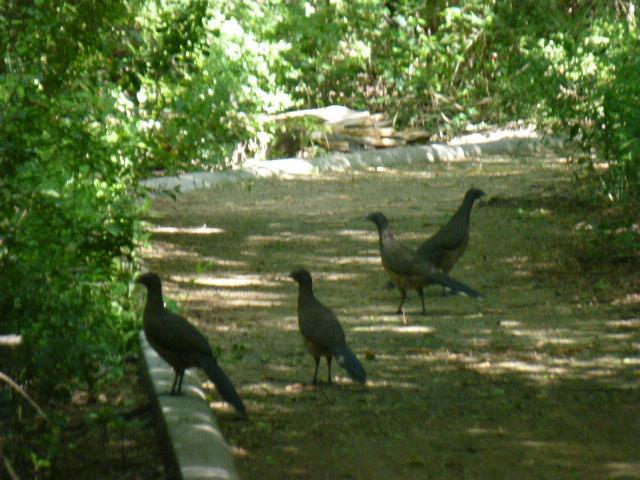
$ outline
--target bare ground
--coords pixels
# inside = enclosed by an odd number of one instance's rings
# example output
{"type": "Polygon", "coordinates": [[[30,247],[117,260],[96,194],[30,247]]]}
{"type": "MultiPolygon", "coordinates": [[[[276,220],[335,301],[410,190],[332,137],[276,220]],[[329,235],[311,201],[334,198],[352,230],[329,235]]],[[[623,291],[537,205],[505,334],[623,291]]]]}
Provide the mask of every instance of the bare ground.
{"type": "MultiPolygon", "coordinates": [[[[213,393],[213,406],[224,433],[233,448],[239,472],[245,479],[363,479],[640,478],[640,280],[637,257],[607,261],[606,252],[593,243],[594,210],[575,193],[569,167],[556,156],[514,158],[493,157],[477,161],[414,165],[391,170],[372,170],[300,179],[248,181],[182,195],[176,200],[157,198],[149,215],[150,244],[145,253],[148,265],[164,277],[166,294],[207,334],[247,404],[250,420],[242,423],[213,393]],[[373,210],[385,211],[398,237],[415,246],[447,220],[470,185],[482,188],[489,195],[473,210],[471,245],[451,275],[486,293],[484,302],[462,297],[442,297],[437,286],[427,292],[428,315],[422,317],[416,293],[409,293],[405,318],[394,314],[400,294],[382,287],[387,280],[379,261],[375,229],[364,217],[373,210]],[[301,265],[314,275],[316,295],[340,316],[348,341],[368,372],[367,386],[354,385],[335,365],[333,386],[309,387],[314,365],[298,334],[295,307],[297,286],[286,274],[301,265]]],[[[326,364],[321,365],[320,377],[326,379],[326,364]]]]}

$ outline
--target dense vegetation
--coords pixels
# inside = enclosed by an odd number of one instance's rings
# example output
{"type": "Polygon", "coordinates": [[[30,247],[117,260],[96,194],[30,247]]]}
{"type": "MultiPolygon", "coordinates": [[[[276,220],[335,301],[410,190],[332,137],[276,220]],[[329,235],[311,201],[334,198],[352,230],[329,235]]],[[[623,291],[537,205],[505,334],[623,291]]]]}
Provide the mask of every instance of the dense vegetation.
{"type": "MultiPolygon", "coordinates": [[[[67,399],[78,386],[93,389],[104,377],[117,376],[126,357],[135,351],[136,314],[131,307],[130,280],[136,268],[136,244],[140,241],[138,180],[156,169],[171,171],[218,168],[236,159],[266,152],[281,132],[264,115],[289,109],[335,104],[386,112],[402,125],[413,125],[444,134],[460,131],[470,124],[530,120],[576,140],[582,153],[579,158],[598,182],[593,197],[618,201],[637,198],[640,191],[640,37],[637,26],[637,1],[433,1],[335,0],[320,2],[189,0],[47,1],[0,1],[0,333],[20,331],[26,340],[18,362],[5,363],[6,354],[0,353],[3,370],[22,382],[39,399],[67,399]]],[[[53,435],[21,449],[9,436],[5,448],[23,472],[53,471],[60,447],[53,435]]],[[[30,413],[23,411],[14,428],[27,428],[30,413]]]]}

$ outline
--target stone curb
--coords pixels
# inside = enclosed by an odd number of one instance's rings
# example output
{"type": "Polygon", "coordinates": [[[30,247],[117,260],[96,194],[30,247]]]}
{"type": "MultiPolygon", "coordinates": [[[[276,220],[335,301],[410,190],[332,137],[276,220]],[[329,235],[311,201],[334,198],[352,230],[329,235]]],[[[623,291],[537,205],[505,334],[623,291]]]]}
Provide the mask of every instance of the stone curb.
{"type": "Polygon", "coordinates": [[[197,172],[173,176],[153,178],[141,181],[141,185],[153,191],[176,191],[185,192],[197,189],[209,188],[221,183],[230,182],[246,179],[273,177],[292,177],[317,173],[337,172],[377,167],[391,167],[401,164],[415,164],[424,162],[447,161],[459,161],[485,155],[519,154],[539,151],[554,145],[560,145],[559,140],[551,138],[544,139],[535,133],[527,132],[514,132],[514,135],[492,140],[447,145],[443,144],[422,145],[380,150],[367,150],[345,154],[334,154],[314,159],[302,159],[294,158],[260,161],[248,161],[241,168],[222,172],[197,172]]]}
{"type": "Polygon", "coordinates": [[[195,375],[187,371],[183,383],[183,396],[172,396],[167,393],[170,389],[174,378],[173,369],[149,346],[143,331],[139,334],[143,361],[142,375],[154,408],[162,446],[165,455],[167,472],[170,479],[197,480],[238,480],[238,476],[229,447],[224,438],[203,392],[200,387],[200,382],[195,375]]]}

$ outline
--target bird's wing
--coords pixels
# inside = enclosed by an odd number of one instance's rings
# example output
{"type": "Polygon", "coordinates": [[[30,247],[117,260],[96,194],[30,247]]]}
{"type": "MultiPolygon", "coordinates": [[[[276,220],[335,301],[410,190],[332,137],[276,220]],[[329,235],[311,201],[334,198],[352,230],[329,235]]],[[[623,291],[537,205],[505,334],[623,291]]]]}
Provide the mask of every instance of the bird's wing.
{"type": "Polygon", "coordinates": [[[396,241],[384,243],[381,252],[383,264],[387,269],[399,275],[410,275],[414,271],[415,265],[418,260],[414,251],[400,243],[396,241]]]}
{"type": "Polygon", "coordinates": [[[300,327],[302,335],[306,338],[324,349],[329,349],[345,343],[344,332],[335,314],[316,299],[311,299],[302,303],[299,310],[300,320],[300,327]]]}
{"type": "Polygon", "coordinates": [[[445,252],[459,248],[465,241],[466,233],[469,231],[455,222],[450,221],[437,232],[423,243],[418,250],[419,255],[429,258],[432,255],[436,256],[445,252]]]}
{"type": "Polygon", "coordinates": [[[204,336],[191,324],[183,317],[164,309],[157,320],[156,327],[152,329],[153,340],[162,347],[177,353],[194,354],[210,354],[211,350],[209,344],[204,336]]]}

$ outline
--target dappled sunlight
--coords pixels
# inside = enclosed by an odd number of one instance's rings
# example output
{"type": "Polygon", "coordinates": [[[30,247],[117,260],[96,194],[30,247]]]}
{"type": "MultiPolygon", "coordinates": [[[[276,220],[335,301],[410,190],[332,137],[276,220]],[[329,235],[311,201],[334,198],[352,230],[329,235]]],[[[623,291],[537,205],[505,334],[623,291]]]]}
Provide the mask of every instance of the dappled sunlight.
{"type": "Polygon", "coordinates": [[[606,466],[608,473],[608,477],[615,479],[619,478],[623,479],[634,478],[640,478],[640,462],[633,463],[615,462],[610,462],[606,466]]]}
{"type": "Polygon", "coordinates": [[[150,246],[144,246],[140,249],[145,258],[150,259],[161,260],[169,258],[174,259],[200,259],[199,255],[195,252],[185,250],[181,249],[170,243],[157,240],[150,246]]]}
{"type": "Polygon", "coordinates": [[[606,321],[606,325],[609,327],[619,329],[626,329],[637,330],[640,334],[640,319],[636,318],[631,319],[617,320],[606,321]]]}
{"type": "Polygon", "coordinates": [[[372,256],[356,255],[352,256],[344,255],[339,256],[317,256],[309,257],[308,261],[313,264],[317,263],[343,265],[380,265],[380,256],[372,256]]]}
{"type": "MultiPolygon", "coordinates": [[[[617,376],[622,372],[640,364],[640,359],[635,357],[618,357],[609,355],[595,356],[591,358],[579,358],[559,356],[533,351],[513,351],[509,350],[501,353],[482,350],[471,352],[457,352],[446,350],[432,350],[425,348],[406,353],[404,357],[406,361],[429,364],[431,370],[441,372],[458,368],[463,368],[483,374],[494,376],[509,374],[518,374],[523,376],[529,381],[540,384],[547,384],[569,379],[596,380],[610,383],[618,381],[617,376]]],[[[479,348],[490,346],[490,342],[481,340],[476,344],[479,348]]],[[[393,359],[383,355],[379,355],[379,358],[393,359]]]]}
{"type": "MultiPolygon", "coordinates": [[[[326,281],[327,282],[337,282],[352,281],[361,276],[361,274],[348,272],[330,271],[320,271],[312,270],[310,273],[312,274],[314,282],[314,289],[318,288],[322,289],[326,281]]],[[[278,280],[280,280],[280,285],[294,293],[297,294],[298,290],[296,282],[288,275],[292,272],[288,271],[277,276],[278,280]]],[[[305,268],[306,263],[315,264],[315,261],[311,261],[307,262],[303,262],[299,265],[291,266],[291,270],[298,268],[305,268]]]]}
{"type": "Polygon", "coordinates": [[[251,330],[245,326],[235,323],[207,322],[206,327],[207,331],[219,333],[250,333],[251,330]]]}
{"type": "Polygon", "coordinates": [[[199,274],[185,275],[173,275],[172,279],[176,281],[188,283],[195,286],[197,285],[217,287],[246,287],[250,286],[267,287],[271,287],[280,286],[281,282],[273,279],[271,275],[245,274],[232,275],[221,273],[215,276],[199,274]]]}
{"type": "Polygon", "coordinates": [[[544,448],[551,449],[557,452],[560,451],[566,451],[571,447],[568,443],[564,442],[556,442],[533,440],[524,440],[520,443],[524,446],[532,448],[544,448]]]}
{"type": "Polygon", "coordinates": [[[366,384],[367,388],[376,389],[385,389],[390,388],[404,390],[414,390],[418,387],[418,383],[408,382],[404,382],[397,380],[381,379],[368,379],[366,384]]]}
{"type": "Polygon", "coordinates": [[[199,289],[195,288],[181,293],[176,291],[176,298],[182,300],[189,302],[197,301],[202,302],[208,302],[218,308],[241,307],[271,307],[285,303],[289,296],[281,293],[257,291],[253,290],[225,289],[199,289]]]}
{"type": "Polygon", "coordinates": [[[358,326],[351,328],[355,332],[385,332],[405,334],[430,334],[436,331],[434,328],[430,327],[415,325],[409,325],[405,326],[401,325],[393,326],[395,325],[373,325],[369,326],[358,326]]]}
{"type": "Polygon", "coordinates": [[[250,264],[246,261],[242,261],[224,258],[216,256],[204,255],[200,255],[198,264],[202,265],[206,265],[208,269],[215,271],[221,270],[220,266],[221,267],[240,269],[248,268],[250,264]],[[210,268],[208,266],[212,266],[210,268]]]}
{"type": "Polygon", "coordinates": [[[519,337],[528,338],[537,349],[549,344],[554,345],[574,345],[578,343],[578,339],[571,337],[571,335],[575,335],[575,332],[571,332],[566,329],[552,329],[554,328],[540,329],[508,328],[505,333],[519,337]]]}
{"type": "Polygon", "coordinates": [[[533,217],[545,217],[551,215],[551,211],[549,209],[545,208],[537,208],[528,213],[530,214],[529,215],[533,217]]]}
{"type": "Polygon", "coordinates": [[[317,285],[317,280],[324,281],[333,281],[331,282],[340,281],[351,281],[357,278],[360,274],[352,273],[328,272],[320,272],[314,275],[315,280],[317,285]]]}
{"type": "Polygon", "coordinates": [[[507,433],[501,428],[497,428],[493,429],[476,427],[471,427],[466,430],[467,433],[474,436],[491,435],[497,435],[501,436],[507,433]]]}
{"type": "Polygon", "coordinates": [[[169,261],[174,263],[177,261],[188,261],[198,265],[204,266],[208,269],[224,267],[241,268],[247,268],[249,264],[247,261],[232,259],[209,255],[203,255],[196,251],[188,251],[178,248],[175,244],[156,239],[151,246],[142,246],[141,250],[145,258],[160,261],[169,261]]]}
{"type": "Polygon", "coordinates": [[[599,337],[606,340],[621,341],[625,341],[633,339],[636,335],[632,333],[606,333],[599,337]]]}
{"type": "Polygon", "coordinates": [[[513,372],[527,374],[532,380],[546,381],[551,377],[567,373],[567,369],[562,367],[555,367],[535,362],[527,362],[523,360],[507,360],[503,361],[483,361],[469,366],[479,372],[486,372],[494,374],[499,373],[513,372]]]}
{"type": "Polygon", "coordinates": [[[615,305],[640,305],[640,293],[631,293],[625,295],[622,297],[615,299],[612,303],[615,305]]]}
{"type": "Polygon", "coordinates": [[[249,235],[245,238],[248,245],[260,245],[284,242],[284,243],[291,242],[301,243],[308,242],[312,242],[316,243],[333,241],[334,240],[324,235],[296,232],[279,232],[275,234],[249,235]]]}
{"type": "Polygon", "coordinates": [[[491,339],[489,338],[470,337],[466,337],[463,343],[475,349],[484,348],[489,348],[492,344],[491,339]]]}
{"type": "Polygon", "coordinates": [[[533,272],[529,270],[514,270],[513,275],[514,277],[523,278],[528,278],[533,277],[533,272]]]}
{"type": "MultiPolygon", "coordinates": [[[[310,393],[314,393],[322,395],[322,389],[328,386],[321,384],[316,386],[309,383],[291,382],[286,377],[281,380],[255,382],[244,386],[243,390],[256,397],[267,397],[271,396],[294,397],[310,393]]],[[[346,377],[340,376],[339,372],[335,372],[333,377],[335,385],[327,388],[333,388],[337,385],[351,385],[354,383],[346,377]]],[[[309,378],[313,372],[312,367],[309,367],[309,372],[303,371],[299,368],[292,373],[305,374],[309,373],[309,378]]],[[[322,377],[319,372],[319,379],[322,377]]]]}
{"type": "Polygon", "coordinates": [[[298,320],[295,308],[295,300],[288,302],[291,306],[291,310],[292,314],[284,314],[280,313],[262,318],[260,320],[260,324],[271,329],[286,331],[293,331],[298,332],[298,320]]]}
{"type": "Polygon", "coordinates": [[[225,233],[225,230],[217,227],[210,227],[205,224],[201,226],[187,227],[164,226],[154,225],[145,226],[145,230],[149,232],[161,234],[172,234],[176,233],[185,234],[201,235],[220,234],[225,233]]]}
{"type": "Polygon", "coordinates": [[[597,379],[609,382],[615,382],[617,374],[628,367],[633,359],[623,359],[611,356],[603,356],[586,359],[567,358],[538,353],[532,353],[528,354],[520,352],[517,359],[509,359],[496,355],[485,354],[483,360],[468,363],[467,367],[482,373],[487,373],[492,375],[510,373],[521,373],[534,382],[545,384],[559,381],[563,379],[597,379]]]}
{"type": "Polygon", "coordinates": [[[499,260],[515,267],[521,267],[530,262],[530,258],[527,256],[511,256],[499,260]]]}
{"type": "Polygon", "coordinates": [[[274,372],[291,374],[295,373],[299,370],[298,366],[287,365],[281,364],[276,364],[270,363],[268,367],[270,371],[274,372]]]}
{"type": "Polygon", "coordinates": [[[364,229],[341,229],[337,230],[335,234],[339,236],[348,238],[352,240],[360,241],[364,242],[368,242],[372,240],[372,230],[370,229],[362,230],[364,229]]]}

